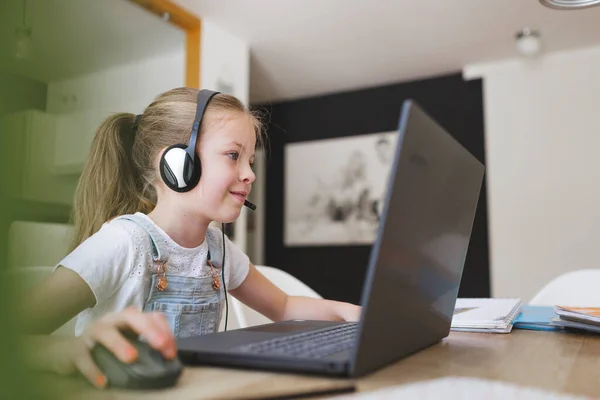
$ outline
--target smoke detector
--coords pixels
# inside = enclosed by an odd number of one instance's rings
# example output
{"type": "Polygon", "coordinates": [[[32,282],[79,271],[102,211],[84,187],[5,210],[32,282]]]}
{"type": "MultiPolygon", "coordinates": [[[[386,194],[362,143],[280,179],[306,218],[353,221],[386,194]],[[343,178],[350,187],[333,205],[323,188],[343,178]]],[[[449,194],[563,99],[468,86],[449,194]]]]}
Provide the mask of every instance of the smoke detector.
{"type": "Polygon", "coordinates": [[[600,0],[539,0],[541,4],[545,6],[550,8],[562,10],[566,10],[581,9],[595,6],[600,5],[600,0]]]}
{"type": "Polygon", "coordinates": [[[516,33],[516,46],[517,50],[521,55],[532,58],[536,56],[541,52],[542,48],[542,44],[540,34],[538,31],[533,30],[529,28],[524,28],[516,33]]]}

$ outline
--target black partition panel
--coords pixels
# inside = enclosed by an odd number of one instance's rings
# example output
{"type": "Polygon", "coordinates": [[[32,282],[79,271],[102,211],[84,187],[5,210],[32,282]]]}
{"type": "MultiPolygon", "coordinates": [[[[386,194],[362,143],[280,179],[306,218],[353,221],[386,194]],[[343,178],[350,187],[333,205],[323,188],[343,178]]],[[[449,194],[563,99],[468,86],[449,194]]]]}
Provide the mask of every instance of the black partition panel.
{"type": "MultiPolygon", "coordinates": [[[[269,145],[266,179],[266,218],[265,264],[285,270],[300,279],[326,298],[359,303],[360,296],[371,246],[342,246],[284,247],[284,186],[295,182],[284,182],[284,148],[287,143],[359,135],[396,130],[402,101],[408,98],[414,99],[461,143],[485,164],[482,80],[465,81],[460,73],[450,75],[366,89],[269,104],[259,104],[269,115],[267,129],[269,145]]],[[[484,182],[477,211],[459,294],[460,297],[490,297],[486,187],[484,182]]]]}

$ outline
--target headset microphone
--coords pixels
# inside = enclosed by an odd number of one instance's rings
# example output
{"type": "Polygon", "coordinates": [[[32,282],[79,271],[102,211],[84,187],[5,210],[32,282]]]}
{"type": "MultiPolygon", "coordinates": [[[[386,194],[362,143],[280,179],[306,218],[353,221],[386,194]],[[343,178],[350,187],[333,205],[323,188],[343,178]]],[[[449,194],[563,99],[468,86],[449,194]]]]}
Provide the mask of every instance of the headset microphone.
{"type": "Polygon", "coordinates": [[[256,209],[256,205],[255,205],[249,201],[248,200],[244,200],[244,206],[248,207],[249,208],[254,211],[256,209]]]}

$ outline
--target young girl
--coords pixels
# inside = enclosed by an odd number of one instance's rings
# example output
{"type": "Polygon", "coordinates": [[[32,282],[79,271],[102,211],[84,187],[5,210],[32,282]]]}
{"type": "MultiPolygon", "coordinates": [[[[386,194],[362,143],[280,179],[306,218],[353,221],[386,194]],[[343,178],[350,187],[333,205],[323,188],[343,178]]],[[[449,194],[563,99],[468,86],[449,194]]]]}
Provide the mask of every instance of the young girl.
{"type": "Polygon", "coordinates": [[[108,118],[98,130],[77,189],[74,207],[75,235],[72,252],[63,259],[49,279],[29,296],[26,306],[26,330],[31,333],[49,333],[77,314],[76,343],[61,347],[48,346],[48,357],[63,358],[54,369],[64,373],[78,368],[90,381],[101,388],[107,382],[92,362],[87,350],[95,341],[102,342],[126,363],[135,360],[135,351],[121,336],[120,329],[129,328],[141,334],[167,357],[175,357],[174,338],[215,332],[219,326],[225,300],[225,290],[242,302],[273,320],[308,319],[358,321],[361,307],[345,303],[286,295],[256,270],[245,254],[217,229],[209,226],[210,222],[228,223],[236,220],[255,180],[252,168],[255,148],[262,138],[261,125],[256,117],[232,96],[187,88],[178,88],[159,95],[139,116],[123,113],[108,118]],[[62,353],[67,347],[75,350],[62,353]]]}

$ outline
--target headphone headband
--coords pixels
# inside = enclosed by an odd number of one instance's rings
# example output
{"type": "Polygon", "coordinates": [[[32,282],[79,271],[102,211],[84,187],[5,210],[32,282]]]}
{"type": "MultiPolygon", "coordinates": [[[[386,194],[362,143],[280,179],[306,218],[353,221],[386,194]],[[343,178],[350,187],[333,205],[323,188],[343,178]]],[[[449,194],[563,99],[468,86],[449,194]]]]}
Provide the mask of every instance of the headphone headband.
{"type": "Polygon", "coordinates": [[[207,106],[209,102],[215,95],[221,93],[214,91],[203,89],[199,91],[197,99],[197,106],[196,113],[193,125],[189,144],[186,151],[193,161],[195,155],[195,151],[197,139],[202,120],[207,106]]]}
{"type": "Polygon", "coordinates": [[[201,165],[199,157],[196,152],[196,145],[202,120],[207,106],[212,97],[219,93],[211,90],[199,90],[197,98],[197,109],[188,146],[184,144],[175,144],[166,149],[161,158],[159,167],[161,176],[166,185],[171,189],[178,192],[186,192],[194,188],[197,184],[200,178],[201,172],[201,165]]]}

